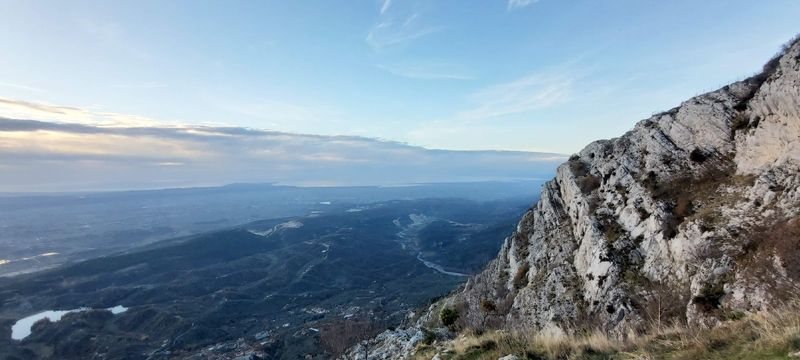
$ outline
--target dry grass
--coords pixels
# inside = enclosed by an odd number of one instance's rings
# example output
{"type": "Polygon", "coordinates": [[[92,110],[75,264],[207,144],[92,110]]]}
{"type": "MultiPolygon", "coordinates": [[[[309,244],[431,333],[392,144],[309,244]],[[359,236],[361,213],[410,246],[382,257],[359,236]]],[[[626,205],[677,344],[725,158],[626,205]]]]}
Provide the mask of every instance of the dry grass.
{"type": "Polygon", "coordinates": [[[662,327],[647,334],[630,334],[625,341],[614,339],[599,331],[587,335],[569,336],[552,332],[542,333],[493,331],[481,334],[465,334],[454,340],[437,347],[427,346],[419,349],[413,359],[429,359],[439,352],[441,359],[464,360],[497,359],[510,353],[526,359],[675,359],[791,359],[790,354],[800,350],[800,306],[794,305],[769,312],[756,313],[735,321],[729,321],[713,329],[689,329],[679,326],[662,327]]]}

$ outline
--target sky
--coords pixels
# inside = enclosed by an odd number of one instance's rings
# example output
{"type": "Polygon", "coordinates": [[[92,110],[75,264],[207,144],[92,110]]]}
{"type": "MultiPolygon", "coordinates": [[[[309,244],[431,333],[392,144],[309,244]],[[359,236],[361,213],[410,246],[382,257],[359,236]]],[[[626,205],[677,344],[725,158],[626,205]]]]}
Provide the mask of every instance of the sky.
{"type": "MultiPolygon", "coordinates": [[[[263,167],[310,156],[356,168],[351,147],[332,147],[340,138],[357,139],[373,161],[388,164],[411,160],[407,157],[381,158],[386,147],[401,149],[416,157],[466,150],[503,157],[508,170],[525,153],[530,161],[554,168],[553,153],[572,154],[593,140],[619,136],[643,118],[678,105],[683,100],[753,74],[799,30],[800,2],[793,0],[750,1],[542,0],[431,1],[423,0],[281,1],[54,1],[0,0],[0,118],[46,121],[0,135],[0,171],[22,175],[0,182],[0,191],[105,186],[124,187],[134,183],[183,184],[188,176],[202,183],[192,171],[154,178],[132,177],[124,184],[98,165],[101,161],[124,161],[121,153],[161,169],[185,167],[195,159],[217,157],[216,165],[257,160],[237,153],[266,149],[276,145],[274,133],[288,142],[314,138],[328,145],[300,147],[269,158],[263,167]],[[54,167],[98,177],[95,183],[76,175],[69,183],[43,180],[41,175],[54,167]],[[193,140],[175,140],[175,133],[193,133],[193,140]],[[152,129],[147,135],[123,129],[152,129]],[[58,123],[74,127],[40,129],[58,123]],[[255,135],[263,145],[253,145],[255,135]]],[[[302,179],[273,175],[214,177],[214,181],[302,179]]],[[[471,161],[464,160],[464,178],[492,178],[491,166],[467,175],[471,161]]],[[[496,177],[538,177],[539,169],[526,173],[496,171],[496,177]]],[[[434,156],[428,165],[431,170],[451,161],[434,156]]],[[[326,182],[324,175],[302,181],[326,182]]],[[[13,120],[0,127],[20,127],[13,120]]],[[[442,178],[421,174],[418,178],[442,178]]]]}

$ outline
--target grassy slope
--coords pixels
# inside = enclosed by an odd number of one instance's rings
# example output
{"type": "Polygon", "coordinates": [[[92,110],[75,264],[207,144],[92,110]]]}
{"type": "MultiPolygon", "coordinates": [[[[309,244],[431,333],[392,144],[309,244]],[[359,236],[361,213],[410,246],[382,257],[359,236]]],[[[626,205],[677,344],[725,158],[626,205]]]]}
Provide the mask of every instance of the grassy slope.
{"type": "Polygon", "coordinates": [[[441,359],[497,359],[510,353],[526,359],[668,359],[672,360],[685,359],[800,359],[800,306],[795,305],[768,313],[753,314],[738,320],[731,320],[713,329],[689,329],[679,326],[657,329],[642,335],[632,335],[625,342],[611,339],[599,332],[582,336],[562,336],[550,334],[509,333],[498,331],[481,334],[465,334],[452,341],[440,344],[421,345],[412,359],[429,359],[439,352],[441,359]]]}

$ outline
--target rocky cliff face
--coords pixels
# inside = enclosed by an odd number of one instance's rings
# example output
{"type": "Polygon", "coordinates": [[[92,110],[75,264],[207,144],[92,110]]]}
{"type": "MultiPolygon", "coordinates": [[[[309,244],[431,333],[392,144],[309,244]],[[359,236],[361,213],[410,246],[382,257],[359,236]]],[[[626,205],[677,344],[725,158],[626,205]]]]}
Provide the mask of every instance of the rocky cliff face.
{"type": "MultiPolygon", "coordinates": [[[[558,168],[556,178],[544,185],[539,202],[524,215],[513,235],[507,239],[497,258],[460,291],[432,308],[447,306],[460,309],[461,325],[474,328],[504,328],[573,333],[599,328],[623,338],[626,333],[677,320],[692,325],[712,325],[738,314],[764,309],[800,295],[800,55],[800,42],[796,41],[766,65],[762,74],[686,101],[678,107],[639,122],[633,130],[616,139],[593,142],[558,168]]],[[[386,352],[378,357],[402,357],[402,353],[386,352]]],[[[385,333],[381,345],[398,339],[385,333]]],[[[415,338],[406,328],[405,339],[415,338]]]]}
{"type": "Polygon", "coordinates": [[[525,215],[499,255],[486,270],[468,283],[464,292],[449,299],[453,305],[465,308],[467,325],[575,332],[588,328],[600,328],[622,336],[628,331],[658,322],[682,319],[691,324],[713,324],[731,314],[764,309],[797,294],[800,275],[800,224],[797,219],[800,202],[800,43],[796,42],[765,67],[764,73],[686,101],[676,108],[639,122],[633,130],[616,139],[594,142],[559,167],[556,178],[544,186],[540,202],[525,215]]]}

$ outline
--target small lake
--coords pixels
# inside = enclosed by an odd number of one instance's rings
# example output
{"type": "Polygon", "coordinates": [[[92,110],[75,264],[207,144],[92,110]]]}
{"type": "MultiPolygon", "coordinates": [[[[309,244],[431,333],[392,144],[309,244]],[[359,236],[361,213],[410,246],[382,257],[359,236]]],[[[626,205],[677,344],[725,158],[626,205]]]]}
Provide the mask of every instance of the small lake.
{"type": "MultiPolygon", "coordinates": [[[[38,321],[46,318],[53,322],[59,321],[63,316],[69,313],[91,310],[91,308],[78,308],[80,309],[68,310],[48,310],[24,318],[17,321],[12,327],[12,331],[11,338],[14,340],[21,340],[30,335],[32,330],[32,326],[38,321]]],[[[127,311],[126,307],[119,305],[105,309],[109,311],[113,314],[117,314],[127,311]]]]}

